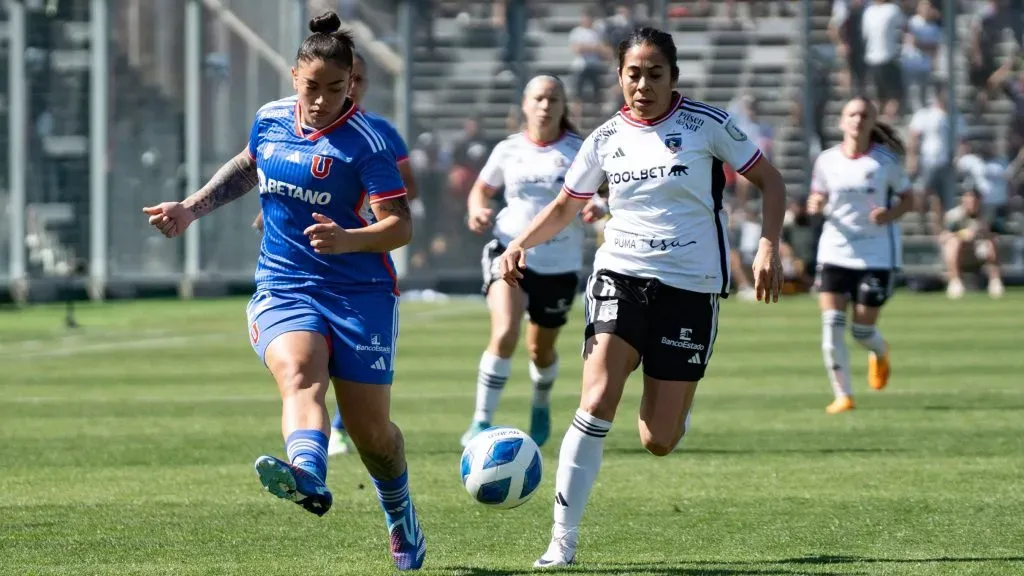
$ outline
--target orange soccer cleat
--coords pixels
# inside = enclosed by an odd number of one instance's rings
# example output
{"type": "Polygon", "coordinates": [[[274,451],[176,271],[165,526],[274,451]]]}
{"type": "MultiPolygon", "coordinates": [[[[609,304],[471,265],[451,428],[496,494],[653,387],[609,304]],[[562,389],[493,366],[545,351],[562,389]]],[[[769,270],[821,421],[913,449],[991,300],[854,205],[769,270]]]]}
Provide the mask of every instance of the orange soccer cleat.
{"type": "Polygon", "coordinates": [[[839,396],[831,404],[826,407],[826,412],[829,414],[835,414],[855,409],[855,407],[851,396],[839,396]]]}
{"type": "Polygon", "coordinates": [[[888,345],[886,342],[886,353],[880,356],[874,353],[869,354],[869,365],[868,376],[869,386],[874,390],[881,390],[885,388],[888,382],[891,373],[888,355],[888,345]]]}

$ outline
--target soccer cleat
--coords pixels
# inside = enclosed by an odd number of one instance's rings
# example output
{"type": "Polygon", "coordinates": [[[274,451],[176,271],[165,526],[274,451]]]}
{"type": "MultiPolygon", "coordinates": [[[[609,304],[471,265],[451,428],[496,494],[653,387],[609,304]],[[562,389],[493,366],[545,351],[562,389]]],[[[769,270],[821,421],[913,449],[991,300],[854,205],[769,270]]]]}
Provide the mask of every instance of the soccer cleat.
{"type": "Polygon", "coordinates": [[[328,445],[328,455],[331,456],[341,454],[346,454],[350,452],[347,433],[343,430],[336,429],[332,427],[328,445]]]}
{"type": "Polygon", "coordinates": [[[553,529],[553,536],[545,553],[533,564],[534,568],[553,568],[570,566],[574,565],[578,538],[577,530],[573,529],[565,532],[559,536],[554,535],[553,529]]]}
{"type": "Polygon", "coordinates": [[[988,292],[990,296],[994,299],[998,299],[1002,297],[1005,291],[1004,284],[1000,278],[997,277],[990,280],[987,287],[988,292]]]}
{"type": "Polygon", "coordinates": [[[333,498],[323,481],[307,471],[271,456],[264,455],[258,458],[255,463],[255,468],[261,483],[268,492],[277,497],[294,502],[310,512],[320,516],[326,514],[332,506],[333,498]]]}
{"type": "Polygon", "coordinates": [[[854,409],[855,407],[851,396],[842,396],[836,398],[831,404],[826,407],[826,412],[829,414],[836,414],[854,409]]]}
{"type": "Polygon", "coordinates": [[[463,447],[467,446],[472,439],[474,437],[481,432],[491,427],[490,422],[478,421],[474,421],[469,428],[464,434],[461,439],[461,443],[463,447]]]}
{"type": "Polygon", "coordinates": [[[886,353],[880,356],[872,352],[869,355],[869,365],[868,376],[869,386],[874,390],[881,390],[885,388],[888,382],[891,370],[888,355],[888,345],[886,342],[886,353]]]}
{"type": "Polygon", "coordinates": [[[411,497],[406,497],[399,505],[386,510],[386,518],[389,535],[391,556],[397,569],[403,571],[421,569],[425,558],[426,545],[424,536],[416,515],[411,497]]]}
{"type": "Polygon", "coordinates": [[[529,435],[539,447],[544,445],[550,436],[551,423],[550,412],[550,408],[546,406],[533,406],[531,413],[531,419],[529,435]]]}

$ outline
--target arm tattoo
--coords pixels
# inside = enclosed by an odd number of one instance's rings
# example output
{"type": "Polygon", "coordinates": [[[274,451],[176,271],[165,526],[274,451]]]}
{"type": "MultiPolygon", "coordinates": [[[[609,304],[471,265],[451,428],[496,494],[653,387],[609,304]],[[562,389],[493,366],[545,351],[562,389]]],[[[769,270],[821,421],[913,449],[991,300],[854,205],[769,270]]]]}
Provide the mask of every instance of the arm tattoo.
{"type": "Polygon", "coordinates": [[[204,187],[187,198],[183,203],[197,218],[201,217],[226,204],[244,195],[258,184],[256,164],[246,150],[237,155],[221,167],[204,187]]]}
{"type": "Polygon", "coordinates": [[[406,195],[396,198],[379,202],[372,205],[375,215],[379,221],[388,216],[394,215],[401,220],[411,220],[411,211],[406,195]]]}

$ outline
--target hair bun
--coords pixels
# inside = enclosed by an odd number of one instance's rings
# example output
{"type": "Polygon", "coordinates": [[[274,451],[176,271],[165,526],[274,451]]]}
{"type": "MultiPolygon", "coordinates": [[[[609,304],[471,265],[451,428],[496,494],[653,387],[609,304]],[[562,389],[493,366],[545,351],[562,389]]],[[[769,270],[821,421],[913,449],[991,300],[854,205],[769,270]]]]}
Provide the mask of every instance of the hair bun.
{"type": "Polygon", "coordinates": [[[309,29],[312,33],[331,34],[341,29],[341,21],[338,15],[334,11],[329,11],[321,15],[313,18],[309,21],[309,29]]]}

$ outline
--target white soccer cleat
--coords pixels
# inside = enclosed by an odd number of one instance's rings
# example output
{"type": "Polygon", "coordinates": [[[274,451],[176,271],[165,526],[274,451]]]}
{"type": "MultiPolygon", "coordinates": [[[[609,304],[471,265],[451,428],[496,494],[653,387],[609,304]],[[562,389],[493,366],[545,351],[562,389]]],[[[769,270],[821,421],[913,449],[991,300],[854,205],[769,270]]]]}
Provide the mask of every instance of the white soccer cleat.
{"type": "Polygon", "coordinates": [[[1001,298],[1003,296],[1005,289],[1003,283],[1000,278],[997,277],[989,281],[988,286],[988,292],[990,296],[995,299],[1001,298]]]}
{"type": "Polygon", "coordinates": [[[344,431],[341,431],[332,427],[328,447],[328,455],[330,456],[349,453],[350,449],[348,444],[347,435],[344,431]]]}
{"type": "Polygon", "coordinates": [[[571,566],[575,563],[576,550],[578,539],[578,534],[577,530],[573,529],[565,532],[559,535],[553,529],[553,536],[546,551],[534,564],[534,568],[553,568],[571,566]]]}
{"type": "Polygon", "coordinates": [[[950,280],[947,286],[947,296],[951,299],[959,299],[963,297],[965,290],[964,286],[961,280],[959,278],[950,280]]]}

